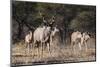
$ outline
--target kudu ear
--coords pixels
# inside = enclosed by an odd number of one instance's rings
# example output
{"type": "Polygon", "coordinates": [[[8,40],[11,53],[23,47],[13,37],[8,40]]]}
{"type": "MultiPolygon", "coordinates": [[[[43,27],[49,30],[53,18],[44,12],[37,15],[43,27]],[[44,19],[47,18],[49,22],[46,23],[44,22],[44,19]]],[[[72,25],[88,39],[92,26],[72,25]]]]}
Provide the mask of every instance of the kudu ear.
{"type": "Polygon", "coordinates": [[[43,16],[43,22],[46,23],[47,22],[43,16]]]}
{"type": "Polygon", "coordinates": [[[47,22],[43,16],[43,25],[47,25],[46,26],[48,25],[48,20],[47,22]]]}
{"type": "Polygon", "coordinates": [[[50,24],[53,25],[55,22],[55,16],[52,16],[50,24]]]}
{"type": "Polygon", "coordinates": [[[52,16],[52,19],[55,19],[55,16],[52,16]]]}

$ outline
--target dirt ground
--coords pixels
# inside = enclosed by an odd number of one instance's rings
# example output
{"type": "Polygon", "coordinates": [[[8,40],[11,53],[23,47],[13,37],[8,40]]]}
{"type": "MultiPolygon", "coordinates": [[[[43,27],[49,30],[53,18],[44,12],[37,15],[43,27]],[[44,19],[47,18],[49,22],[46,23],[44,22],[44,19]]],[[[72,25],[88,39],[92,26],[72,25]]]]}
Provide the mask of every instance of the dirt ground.
{"type": "Polygon", "coordinates": [[[12,44],[11,51],[12,49],[11,57],[11,61],[12,65],[30,65],[45,64],[60,63],[64,63],[75,62],[90,61],[95,61],[96,59],[96,48],[95,50],[96,46],[96,43],[95,38],[92,38],[88,41],[87,46],[88,44],[88,49],[86,52],[84,45],[82,46],[82,50],[79,50],[79,49],[78,45],[75,45],[75,50],[74,52],[71,46],[70,47],[70,43],[68,40],[65,45],[61,44],[57,45],[53,44],[51,44],[50,49],[50,54],[49,52],[47,48],[46,47],[43,51],[43,53],[42,55],[40,50],[39,49],[39,54],[37,48],[31,48],[28,52],[28,48],[26,48],[24,42],[20,42],[13,45],[12,44]]]}

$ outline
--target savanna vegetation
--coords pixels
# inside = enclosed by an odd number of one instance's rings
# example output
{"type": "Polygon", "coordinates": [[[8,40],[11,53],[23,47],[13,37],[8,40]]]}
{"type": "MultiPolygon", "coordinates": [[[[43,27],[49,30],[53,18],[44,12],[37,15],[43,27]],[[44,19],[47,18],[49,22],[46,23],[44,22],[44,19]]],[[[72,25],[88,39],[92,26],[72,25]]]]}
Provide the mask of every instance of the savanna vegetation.
{"type": "MultiPolygon", "coordinates": [[[[12,14],[11,16],[12,20],[11,25],[12,23],[11,30],[12,36],[11,34],[12,42],[12,63],[17,64],[34,64],[30,62],[36,62],[38,61],[38,57],[36,58],[28,56],[24,55],[25,53],[24,40],[25,36],[29,30],[33,31],[33,33],[35,29],[43,24],[43,19],[41,18],[45,17],[45,19],[49,20],[53,16],[55,16],[55,21],[54,26],[58,25],[57,26],[60,31],[60,35],[59,36],[61,39],[61,43],[60,45],[64,44],[64,45],[61,49],[60,55],[59,52],[59,48],[52,47],[51,49],[53,50],[52,53],[53,56],[48,58],[48,54],[45,50],[45,59],[42,59],[42,61],[40,63],[44,60],[48,61],[47,58],[52,61],[47,63],[52,63],[54,61],[50,59],[52,59],[56,60],[54,63],[57,61],[59,63],[57,59],[62,60],[62,59],[66,61],[63,62],[72,62],[70,61],[76,62],[81,60],[85,61],[89,61],[92,57],[92,60],[95,60],[95,46],[96,28],[96,6],[84,5],[80,5],[64,4],[50,3],[32,2],[16,1],[12,1],[12,14]],[[89,49],[87,53],[84,53],[84,51],[79,55],[73,55],[71,51],[70,50],[70,46],[68,47],[65,45],[70,44],[70,37],[72,32],[77,31],[77,30],[81,32],[88,32],[89,34],[92,38],[89,42],[89,44],[93,44],[88,46],[93,46],[93,49],[90,49],[89,49]],[[26,57],[26,60],[29,60],[29,63],[27,63],[28,61],[24,63],[23,63],[25,60],[26,57]],[[69,43],[66,43],[66,39],[67,41],[69,43]],[[74,58],[74,59],[72,58],[73,56],[74,58]],[[83,57],[84,59],[84,60],[82,59],[83,57]],[[31,59],[33,58],[33,60],[31,59]],[[55,58],[56,56],[56,59],[55,58]]],[[[36,51],[35,49],[33,52],[36,51]]],[[[61,61],[60,63],[62,63],[61,61]]]]}

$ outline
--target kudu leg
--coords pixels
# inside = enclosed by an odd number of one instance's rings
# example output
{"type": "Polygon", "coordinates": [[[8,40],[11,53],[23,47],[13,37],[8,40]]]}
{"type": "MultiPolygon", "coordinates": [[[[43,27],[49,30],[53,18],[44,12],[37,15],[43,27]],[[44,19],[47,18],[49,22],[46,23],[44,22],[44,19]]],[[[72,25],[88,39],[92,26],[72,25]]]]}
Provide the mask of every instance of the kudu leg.
{"type": "Polygon", "coordinates": [[[71,42],[72,54],[75,53],[75,42],[71,42]]]}
{"type": "Polygon", "coordinates": [[[85,41],[85,50],[87,53],[87,43],[85,41]]]}
{"type": "Polygon", "coordinates": [[[41,51],[40,58],[43,58],[43,43],[41,43],[41,51]]]}
{"type": "Polygon", "coordinates": [[[81,43],[77,44],[79,45],[80,52],[82,50],[81,43]]]}
{"type": "Polygon", "coordinates": [[[48,50],[50,56],[51,54],[50,47],[50,43],[47,43],[47,46],[48,50]]]}
{"type": "Polygon", "coordinates": [[[29,44],[27,44],[27,46],[26,55],[29,56],[30,50],[29,44]]]}

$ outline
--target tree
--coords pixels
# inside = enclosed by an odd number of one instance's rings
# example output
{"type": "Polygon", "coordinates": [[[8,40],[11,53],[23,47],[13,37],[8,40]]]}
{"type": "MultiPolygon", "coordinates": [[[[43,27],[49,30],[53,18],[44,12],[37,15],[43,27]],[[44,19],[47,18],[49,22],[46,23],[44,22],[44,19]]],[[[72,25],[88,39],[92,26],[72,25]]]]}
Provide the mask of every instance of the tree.
{"type": "Polygon", "coordinates": [[[96,24],[95,25],[96,20],[95,17],[96,19],[95,12],[91,11],[84,11],[80,13],[75,17],[77,18],[74,18],[71,22],[69,26],[71,29],[82,31],[82,32],[86,31],[90,32],[89,31],[91,32],[95,32],[96,24]]]}

